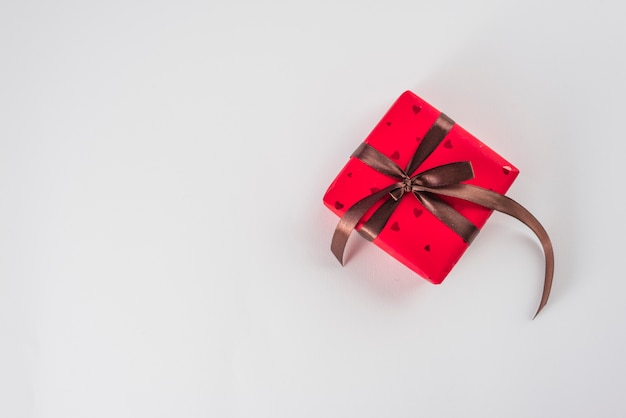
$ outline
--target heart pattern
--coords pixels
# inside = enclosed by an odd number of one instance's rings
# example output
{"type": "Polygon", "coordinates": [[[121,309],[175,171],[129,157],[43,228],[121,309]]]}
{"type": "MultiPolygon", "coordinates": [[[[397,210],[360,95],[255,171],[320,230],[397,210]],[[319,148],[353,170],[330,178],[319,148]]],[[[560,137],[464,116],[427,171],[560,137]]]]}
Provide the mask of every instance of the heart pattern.
{"type": "Polygon", "coordinates": [[[400,231],[400,228],[398,222],[394,222],[391,226],[390,229],[397,232],[398,231],[400,231]]]}
{"type": "Polygon", "coordinates": [[[344,206],[341,202],[337,201],[336,201],[334,205],[337,210],[341,210],[344,206]]]}
{"type": "Polygon", "coordinates": [[[414,113],[415,114],[419,113],[421,110],[421,106],[414,105],[413,104],[412,109],[414,113]]]}
{"type": "Polygon", "coordinates": [[[413,211],[414,216],[417,218],[421,216],[423,212],[423,209],[418,208],[414,208],[413,211]]]}
{"type": "Polygon", "coordinates": [[[430,252],[431,250],[431,248],[429,244],[427,244],[424,248],[425,251],[430,252]]]}
{"type": "Polygon", "coordinates": [[[391,122],[387,121],[389,122],[386,122],[386,124],[388,127],[391,126],[391,122]]]}
{"type": "Polygon", "coordinates": [[[503,173],[506,175],[507,175],[511,172],[512,168],[513,167],[507,166],[503,166],[502,169],[503,169],[503,173]]]}
{"type": "Polygon", "coordinates": [[[391,154],[391,158],[395,160],[398,160],[400,157],[400,155],[398,151],[397,150],[395,151],[391,154]]]}
{"type": "Polygon", "coordinates": [[[352,172],[348,172],[347,175],[347,177],[351,178],[352,176],[352,172]]]}
{"type": "Polygon", "coordinates": [[[449,139],[445,141],[443,145],[445,148],[449,149],[453,148],[453,147],[452,143],[450,139],[449,139]]]}

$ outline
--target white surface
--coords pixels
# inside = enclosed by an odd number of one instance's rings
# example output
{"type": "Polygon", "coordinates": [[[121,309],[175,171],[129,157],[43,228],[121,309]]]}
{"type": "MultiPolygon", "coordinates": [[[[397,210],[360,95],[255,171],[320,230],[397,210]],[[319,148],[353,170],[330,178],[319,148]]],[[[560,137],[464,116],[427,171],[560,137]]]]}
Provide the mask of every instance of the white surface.
{"type": "Polygon", "coordinates": [[[623,417],[626,413],[626,336],[623,199],[615,194],[625,155],[623,122],[626,111],[626,30],[621,2],[463,1],[312,2],[8,2],[0,3],[0,417],[623,417]],[[336,218],[321,205],[322,194],[350,154],[400,93],[408,88],[441,109],[520,168],[521,174],[509,194],[532,210],[550,232],[556,249],[557,269],[551,301],[536,321],[530,321],[541,292],[542,255],[531,233],[504,215],[495,215],[443,285],[432,286],[357,237],[350,241],[348,266],[340,268],[328,250],[336,218]]]}

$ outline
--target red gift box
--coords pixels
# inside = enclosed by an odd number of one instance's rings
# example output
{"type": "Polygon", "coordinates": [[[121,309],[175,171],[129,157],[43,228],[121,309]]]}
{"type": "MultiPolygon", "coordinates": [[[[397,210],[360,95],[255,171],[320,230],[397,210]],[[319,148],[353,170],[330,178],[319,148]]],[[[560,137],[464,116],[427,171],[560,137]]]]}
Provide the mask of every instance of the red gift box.
{"type": "MultiPolygon", "coordinates": [[[[373,241],[378,246],[411,269],[435,284],[441,283],[468,247],[469,243],[425,207],[419,200],[409,195],[400,199],[396,208],[383,228],[373,241]]],[[[365,143],[386,156],[403,169],[407,166],[424,137],[441,115],[439,111],[408,90],[400,96],[366,139],[365,143]]],[[[470,162],[475,177],[463,182],[502,194],[507,191],[519,173],[515,167],[457,124],[454,124],[444,138],[419,166],[415,173],[423,172],[432,168],[455,162],[470,162]]],[[[326,206],[341,217],[354,205],[362,199],[393,184],[395,180],[369,166],[359,159],[352,157],[329,187],[323,199],[326,206]]],[[[468,201],[446,196],[438,196],[480,230],[491,214],[492,210],[468,201]]],[[[359,231],[364,224],[381,205],[382,200],[369,209],[355,228],[359,231]]]]}

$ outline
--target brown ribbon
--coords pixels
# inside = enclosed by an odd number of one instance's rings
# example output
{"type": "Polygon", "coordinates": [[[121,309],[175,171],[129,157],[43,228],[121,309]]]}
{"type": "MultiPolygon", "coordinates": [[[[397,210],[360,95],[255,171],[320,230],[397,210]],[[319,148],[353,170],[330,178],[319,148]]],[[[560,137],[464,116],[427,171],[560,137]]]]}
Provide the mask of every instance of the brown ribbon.
{"type": "Polygon", "coordinates": [[[548,234],[540,223],[529,211],[513,200],[501,194],[477,186],[461,183],[474,177],[471,162],[457,162],[443,165],[414,174],[419,167],[444,139],[454,124],[452,120],[442,113],[427,132],[407,166],[406,170],[402,170],[397,164],[368,144],[363,143],[352,155],[379,172],[398,181],[397,182],[358,201],[348,209],[338,223],[332,239],[331,250],[343,266],[343,255],[348,238],[366,212],[379,201],[383,201],[382,205],[377,209],[359,231],[367,240],[373,241],[383,229],[405,193],[412,193],[425,208],[463,239],[470,244],[480,229],[436,195],[462,199],[509,215],[521,221],[533,231],[542,245],[545,257],[545,272],[543,292],[536,316],[547,303],[551,288],[554,269],[554,257],[552,245],[548,234]]]}

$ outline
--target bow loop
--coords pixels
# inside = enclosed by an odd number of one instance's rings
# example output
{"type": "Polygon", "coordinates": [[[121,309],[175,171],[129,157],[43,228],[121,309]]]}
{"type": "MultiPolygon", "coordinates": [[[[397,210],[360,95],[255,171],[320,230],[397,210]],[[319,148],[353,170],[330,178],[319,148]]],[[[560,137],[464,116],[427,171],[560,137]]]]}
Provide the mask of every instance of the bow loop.
{"type": "Polygon", "coordinates": [[[474,172],[471,162],[456,162],[439,166],[424,171],[416,175],[412,178],[413,184],[433,188],[457,184],[474,178],[474,172]]]}

